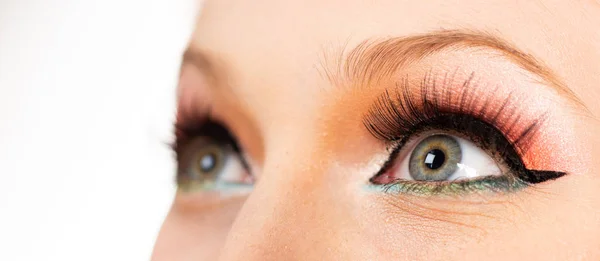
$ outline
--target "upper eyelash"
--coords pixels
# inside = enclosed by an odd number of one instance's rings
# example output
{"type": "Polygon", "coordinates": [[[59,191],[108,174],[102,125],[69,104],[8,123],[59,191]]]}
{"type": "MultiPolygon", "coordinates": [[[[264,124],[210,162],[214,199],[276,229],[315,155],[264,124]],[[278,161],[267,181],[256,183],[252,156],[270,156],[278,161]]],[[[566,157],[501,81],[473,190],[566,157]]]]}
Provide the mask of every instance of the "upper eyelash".
{"type": "Polygon", "coordinates": [[[194,111],[190,112],[186,112],[178,111],[178,120],[174,123],[173,127],[174,133],[174,139],[171,144],[171,148],[179,158],[182,149],[185,145],[188,142],[200,133],[200,129],[201,130],[204,123],[209,120],[207,114],[203,114],[199,112],[194,111]]]}
{"type": "MultiPolygon", "coordinates": [[[[486,97],[475,99],[476,93],[472,85],[475,73],[471,73],[470,77],[462,83],[462,88],[458,98],[445,86],[441,87],[442,93],[435,94],[440,86],[436,86],[435,76],[428,72],[420,83],[420,97],[410,91],[408,77],[404,78],[396,89],[395,97],[391,95],[387,89],[378,99],[376,105],[372,107],[365,116],[363,124],[372,135],[381,140],[395,142],[402,141],[413,134],[415,126],[430,119],[447,114],[467,115],[486,122],[497,129],[502,130],[505,136],[515,131],[515,127],[521,120],[521,114],[515,113],[517,108],[512,104],[511,95],[506,97],[499,111],[492,112],[489,105],[493,92],[486,97]],[[500,125],[498,119],[508,115],[508,124],[500,125]],[[457,109],[453,109],[452,100],[457,99],[461,102],[457,109]],[[492,114],[491,121],[485,121],[482,116],[492,114]],[[483,101],[482,105],[477,101],[483,101]]],[[[532,139],[547,116],[543,115],[537,119],[529,123],[516,134],[514,139],[510,142],[521,155],[527,152],[531,144],[532,139]]],[[[444,85],[452,81],[453,75],[449,79],[447,73],[444,77],[444,85]]]]}
{"type": "MultiPolygon", "coordinates": [[[[214,126],[219,126],[221,125],[210,118],[210,107],[206,113],[202,113],[197,111],[188,112],[180,114],[178,121],[174,123],[175,138],[172,147],[178,156],[181,152],[181,151],[190,141],[199,136],[211,136],[220,141],[228,141],[230,135],[227,131],[226,133],[219,130],[215,130],[214,126]]],[[[239,153],[239,148],[238,148],[235,140],[233,140],[234,144],[233,150],[239,153]]]]}

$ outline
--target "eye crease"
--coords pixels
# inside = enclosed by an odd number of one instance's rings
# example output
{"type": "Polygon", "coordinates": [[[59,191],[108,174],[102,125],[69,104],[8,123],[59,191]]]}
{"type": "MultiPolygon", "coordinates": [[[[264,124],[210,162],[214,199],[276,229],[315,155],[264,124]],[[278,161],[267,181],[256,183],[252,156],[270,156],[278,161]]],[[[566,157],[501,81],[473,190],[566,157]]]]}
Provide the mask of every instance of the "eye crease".
{"type": "Polygon", "coordinates": [[[559,171],[537,170],[526,169],[521,158],[529,150],[537,132],[545,119],[544,117],[528,121],[521,115],[518,107],[507,97],[496,110],[490,109],[493,92],[489,93],[487,97],[476,97],[470,86],[474,73],[461,85],[465,88],[459,92],[446,91],[450,86],[435,86],[433,76],[429,72],[416,88],[418,95],[411,91],[408,80],[404,80],[394,94],[386,90],[365,116],[363,124],[372,135],[388,144],[391,152],[389,158],[377,174],[370,180],[372,184],[385,186],[387,191],[403,192],[421,194],[467,193],[473,190],[512,191],[534,184],[558,178],[566,174],[559,171]],[[512,142],[507,136],[506,132],[512,134],[512,142]],[[464,148],[470,148],[469,153],[460,150],[464,148]]]}

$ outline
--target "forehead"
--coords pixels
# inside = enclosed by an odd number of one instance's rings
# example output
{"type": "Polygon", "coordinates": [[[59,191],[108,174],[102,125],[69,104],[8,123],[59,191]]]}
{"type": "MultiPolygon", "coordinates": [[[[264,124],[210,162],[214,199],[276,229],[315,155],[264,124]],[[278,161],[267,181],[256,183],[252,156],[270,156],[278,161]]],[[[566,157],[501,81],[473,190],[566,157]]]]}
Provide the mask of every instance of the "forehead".
{"type": "Polygon", "coordinates": [[[520,50],[533,55],[553,70],[583,101],[594,112],[600,108],[592,102],[599,96],[593,83],[600,82],[600,52],[596,51],[600,49],[600,30],[594,30],[600,22],[600,7],[592,1],[562,2],[526,1],[463,1],[450,3],[446,1],[366,1],[362,0],[298,1],[281,1],[275,0],[255,1],[221,0],[207,2],[198,21],[196,30],[192,38],[191,46],[214,54],[227,65],[228,76],[235,81],[234,89],[251,103],[254,98],[258,99],[257,106],[264,105],[269,93],[281,100],[280,91],[284,91],[290,96],[299,97],[308,96],[319,90],[318,86],[326,85],[317,69],[326,55],[335,55],[344,50],[351,49],[365,40],[414,35],[445,29],[465,29],[489,32],[513,44],[520,50]],[[256,98],[257,90],[262,94],[256,98]]]}

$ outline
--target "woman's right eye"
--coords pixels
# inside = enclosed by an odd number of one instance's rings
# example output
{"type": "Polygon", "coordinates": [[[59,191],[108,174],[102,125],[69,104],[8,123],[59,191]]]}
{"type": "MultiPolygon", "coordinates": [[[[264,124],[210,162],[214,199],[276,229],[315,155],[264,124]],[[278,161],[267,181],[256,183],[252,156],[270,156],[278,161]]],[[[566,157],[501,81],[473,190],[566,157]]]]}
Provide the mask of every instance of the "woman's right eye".
{"type": "Polygon", "coordinates": [[[178,144],[177,154],[178,160],[177,184],[180,191],[186,192],[221,191],[252,188],[253,179],[241,154],[235,141],[224,127],[214,123],[209,123],[201,127],[196,135],[182,144],[178,144]]]}

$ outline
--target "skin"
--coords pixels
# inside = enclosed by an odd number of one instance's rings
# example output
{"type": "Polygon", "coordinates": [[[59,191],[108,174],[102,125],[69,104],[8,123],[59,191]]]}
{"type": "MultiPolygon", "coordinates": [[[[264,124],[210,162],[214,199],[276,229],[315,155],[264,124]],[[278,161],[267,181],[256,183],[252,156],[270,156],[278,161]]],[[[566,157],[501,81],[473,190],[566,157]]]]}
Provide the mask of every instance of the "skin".
{"type": "MultiPolygon", "coordinates": [[[[190,42],[190,50],[198,50],[213,58],[214,75],[209,76],[195,66],[183,63],[180,84],[180,111],[209,99],[213,116],[226,124],[245,151],[257,181],[250,193],[178,193],[157,241],[152,260],[600,260],[600,181],[596,170],[600,164],[592,155],[600,155],[600,140],[594,136],[600,128],[597,118],[600,113],[600,29],[600,4],[596,1],[484,1],[333,1],[252,1],[223,0],[206,2],[190,42]],[[568,172],[567,176],[519,191],[505,194],[482,193],[450,197],[435,197],[392,195],[364,188],[387,155],[383,145],[365,130],[360,119],[382,89],[376,86],[374,92],[339,87],[322,74],[323,57],[341,50],[350,50],[369,38],[402,37],[433,32],[441,29],[491,32],[548,67],[581,104],[574,102],[565,94],[525,79],[518,66],[488,55],[461,55],[461,51],[427,57],[402,69],[404,74],[419,74],[435,65],[451,64],[465,69],[458,77],[463,80],[471,70],[490,82],[508,82],[507,88],[530,88],[537,96],[560,100],[553,106],[552,123],[543,126],[541,140],[565,140],[554,145],[540,145],[526,163],[537,168],[568,172]],[[538,155],[552,155],[555,161],[538,155]],[[498,75],[505,70],[511,77],[498,75]]],[[[536,101],[529,107],[542,109],[547,103],[536,101]]],[[[540,113],[532,108],[531,115],[540,113]]]]}

